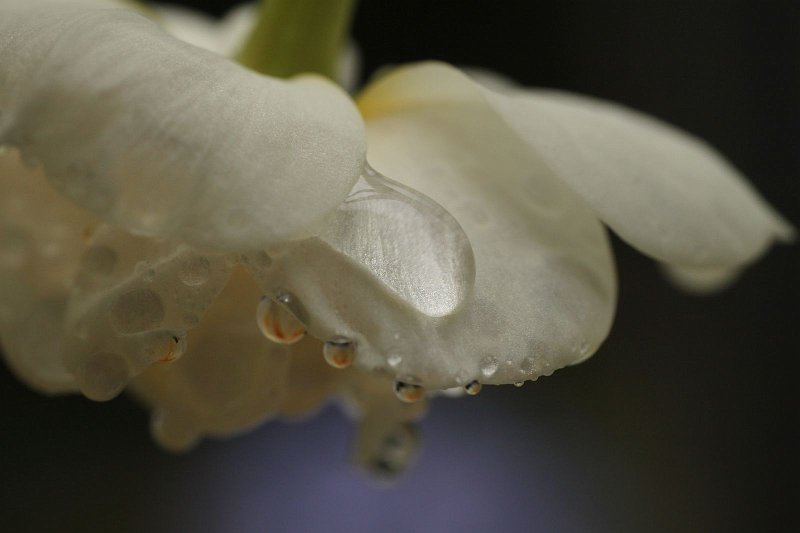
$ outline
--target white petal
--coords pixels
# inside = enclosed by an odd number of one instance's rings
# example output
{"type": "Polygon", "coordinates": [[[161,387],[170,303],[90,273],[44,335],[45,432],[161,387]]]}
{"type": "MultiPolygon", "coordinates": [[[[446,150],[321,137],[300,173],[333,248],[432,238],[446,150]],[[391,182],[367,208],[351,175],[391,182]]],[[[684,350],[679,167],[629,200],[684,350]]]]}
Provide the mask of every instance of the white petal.
{"type": "Polygon", "coordinates": [[[161,444],[168,448],[181,448],[180,441],[184,440],[187,445],[204,435],[228,435],[256,425],[278,414],[285,396],[290,360],[288,347],[268,342],[261,334],[255,322],[254,315],[260,292],[249,277],[240,270],[234,272],[229,284],[210,308],[201,326],[189,333],[187,353],[175,363],[155,366],[131,383],[132,390],[154,408],[154,434],[161,444]]]}
{"type": "Polygon", "coordinates": [[[402,86],[402,94],[391,101],[391,108],[398,109],[457,100],[468,101],[483,97],[543,162],[560,177],[596,211],[599,217],[624,239],[648,255],[665,262],[691,267],[734,268],[752,261],[775,240],[792,238],[793,230],[758,195],[733,167],[705,143],[655,119],[610,103],[554,91],[512,91],[506,86],[500,93],[480,87],[452,67],[431,63],[405,68],[380,81],[363,103],[366,108],[385,106],[381,85],[402,86]]]}
{"type": "Polygon", "coordinates": [[[234,8],[219,20],[181,6],[164,4],[153,6],[156,12],[157,21],[161,23],[166,31],[181,40],[227,57],[230,57],[237,52],[252,29],[256,21],[256,4],[243,4],[234,8]]]}
{"type": "Polygon", "coordinates": [[[214,54],[169,37],[153,23],[140,15],[118,9],[102,9],[72,2],[5,0],[0,6],[0,143],[17,144],[28,158],[41,161],[52,184],[81,205],[136,232],[225,249],[256,249],[297,236],[343,201],[360,173],[364,156],[364,128],[357,110],[343,91],[319,77],[302,77],[288,82],[258,75],[214,54]]]}
{"type": "MultiPolygon", "coordinates": [[[[356,361],[361,367],[434,388],[447,388],[477,379],[485,383],[510,383],[532,379],[590,356],[604,339],[611,323],[615,302],[615,278],[610,251],[603,226],[575,194],[541,164],[485,103],[424,106],[371,116],[368,122],[370,157],[377,170],[421,191],[442,204],[458,220],[472,243],[476,270],[474,291],[454,313],[439,318],[426,315],[383,288],[366,268],[357,268],[319,239],[309,239],[275,254],[273,266],[261,279],[265,287],[279,287],[293,293],[305,309],[309,332],[322,339],[341,334],[357,341],[356,361]]],[[[386,237],[386,245],[413,239],[416,228],[400,229],[395,237],[386,237]]]]}
{"type": "Polygon", "coordinates": [[[79,267],[80,258],[88,233],[99,223],[97,219],[54,191],[40,171],[23,166],[16,149],[0,156],[0,338],[3,353],[10,367],[20,379],[41,392],[51,394],[76,390],[74,380],[63,365],[63,338],[65,314],[70,287],[79,267]]]}

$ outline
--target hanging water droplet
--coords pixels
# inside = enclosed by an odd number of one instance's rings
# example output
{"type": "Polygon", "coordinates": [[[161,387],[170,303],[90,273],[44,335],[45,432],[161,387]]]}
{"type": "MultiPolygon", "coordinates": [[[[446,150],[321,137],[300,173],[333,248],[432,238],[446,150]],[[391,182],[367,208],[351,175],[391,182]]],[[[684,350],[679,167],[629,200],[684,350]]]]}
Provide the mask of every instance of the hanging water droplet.
{"type": "Polygon", "coordinates": [[[348,367],[352,364],[355,354],[355,343],[348,338],[341,336],[337,336],[325,342],[323,349],[323,354],[326,361],[330,366],[339,369],[343,369],[348,367]]]}
{"type": "Polygon", "coordinates": [[[96,401],[107,401],[117,396],[124,388],[128,381],[128,374],[125,360],[119,355],[108,353],[96,353],[87,358],[75,374],[76,381],[82,393],[89,399],[96,401]]]}
{"type": "Polygon", "coordinates": [[[306,331],[305,326],[287,307],[293,303],[293,298],[289,293],[281,292],[276,296],[275,300],[266,296],[262,297],[257,309],[257,323],[263,335],[273,342],[281,344],[292,344],[302,339],[306,331]]]}
{"type": "Polygon", "coordinates": [[[190,421],[158,408],[151,416],[151,433],[154,439],[159,445],[168,450],[175,452],[181,452],[189,450],[197,444],[200,439],[200,435],[193,426],[190,421]]]}
{"type": "Polygon", "coordinates": [[[161,298],[153,290],[140,288],[131,290],[119,296],[112,305],[110,319],[112,327],[118,332],[124,334],[131,334],[154,329],[160,325],[164,318],[165,312],[161,298]]]}
{"type": "Polygon", "coordinates": [[[183,262],[178,273],[178,278],[186,285],[192,287],[202,285],[207,282],[210,276],[210,262],[206,257],[200,256],[195,256],[187,259],[183,262]]]}
{"type": "Polygon", "coordinates": [[[406,470],[415,457],[419,447],[419,432],[414,424],[406,422],[397,422],[375,415],[362,421],[356,445],[356,461],[372,475],[383,480],[389,481],[395,479],[406,470]]]}
{"type": "Polygon", "coordinates": [[[476,380],[468,383],[464,386],[464,389],[467,394],[474,396],[480,393],[482,389],[481,383],[476,380]]]}
{"type": "Polygon", "coordinates": [[[523,387],[525,383],[524,381],[522,381],[514,383],[514,386],[518,388],[523,387]]]}
{"type": "Polygon", "coordinates": [[[400,381],[396,381],[394,385],[395,394],[402,402],[411,403],[419,401],[424,397],[425,392],[423,387],[407,383],[400,381]]]}
{"type": "Polygon", "coordinates": [[[154,343],[151,349],[151,360],[160,363],[169,363],[175,361],[185,353],[187,344],[185,335],[172,335],[162,339],[158,342],[154,343]]]}
{"type": "Polygon", "coordinates": [[[490,378],[495,375],[498,369],[499,365],[498,359],[493,356],[486,356],[481,360],[480,365],[480,371],[483,376],[487,378],[490,378]]]}
{"type": "Polygon", "coordinates": [[[391,368],[396,369],[399,367],[403,360],[401,355],[397,353],[390,353],[387,358],[387,363],[391,368]]]}

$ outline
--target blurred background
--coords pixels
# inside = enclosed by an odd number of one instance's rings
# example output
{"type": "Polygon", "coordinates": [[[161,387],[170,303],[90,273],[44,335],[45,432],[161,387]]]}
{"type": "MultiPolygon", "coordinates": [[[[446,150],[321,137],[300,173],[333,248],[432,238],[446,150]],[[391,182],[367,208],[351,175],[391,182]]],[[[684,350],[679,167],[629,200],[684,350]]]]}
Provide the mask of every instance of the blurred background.
{"type": "MultiPolygon", "coordinates": [[[[125,396],[103,405],[76,397],[50,399],[31,392],[0,367],[0,531],[296,532],[313,531],[529,531],[568,532],[799,531],[798,411],[796,361],[799,343],[798,246],[776,248],[729,290],[713,297],[693,298],[670,287],[651,262],[615,240],[620,282],[619,311],[609,340],[590,361],[524,387],[487,387],[478,398],[435,401],[422,426],[423,448],[416,466],[392,488],[379,485],[353,469],[348,463],[354,428],[333,406],[302,424],[271,423],[234,440],[206,442],[188,455],[174,456],[159,450],[149,439],[146,412],[125,396]]],[[[665,119],[708,140],[742,169],[764,196],[797,226],[800,222],[798,183],[800,176],[800,3],[793,1],[485,1],[363,0],[353,28],[367,75],[382,65],[430,58],[496,70],[529,85],[556,87],[618,101],[665,119]]],[[[187,2],[213,15],[225,12],[231,2],[187,2]]]]}

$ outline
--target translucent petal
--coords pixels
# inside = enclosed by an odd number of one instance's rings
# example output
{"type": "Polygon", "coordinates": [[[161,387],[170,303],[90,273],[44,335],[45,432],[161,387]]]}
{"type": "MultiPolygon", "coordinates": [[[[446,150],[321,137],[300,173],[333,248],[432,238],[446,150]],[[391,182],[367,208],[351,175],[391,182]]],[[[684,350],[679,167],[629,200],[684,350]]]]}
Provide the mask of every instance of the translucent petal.
{"type": "Polygon", "coordinates": [[[400,69],[378,81],[360,101],[368,116],[390,111],[457,101],[484,99],[543,163],[560,177],[596,211],[599,217],[624,239],[645,253],[661,261],[691,267],[733,268],[755,260],[775,239],[790,239],[794,231],[759,196],[733,167],[704,142],[659,121],[623,107],[589,98],[552,91],[512,91],[506,86],[499,92],[480,87],[452,67],[434,62],[400,69]]]}
{"type": "Polygon", "coordinates": [[[233,262],[223,254],[202,251],[183,245],[133,235],[112,226],[102,225],[94,232],[84,253],[68,305],[63,349],[66,367],[77,374],[97,352],[114,354],[126,361],[128,375],[135,376],[154,364],[171,362],[181,356],[187,332],[203,320],[204,313],[228,282],[233,262]]]}
{"type": "Polygon", "coordinates": [[[155,20],[161,24],[167,32],[181,40],[219,54],[226,57],[230,57],[237,52],[256,22],[256,4],[243,4],[235,7],[220,20],[215,19],[204,14],[176,5],[163,5],[152,6],[156,13],[155,20]]]}
{"type": "Polygon", "coordinates": [[[39,169],[31,169],[22,163],[17,150],[10,150],[0,157],[0,339],[4,356],[10,367],[20,379],[40,392],[51,394],[77,390],[74,380],[63,364],[63,338],[65,314],[70,287],[76,275],[88,236],[99,221],[95,217],[71,203],[52,189],[39,169]]]}
{"type": "Polygon", "coordinates": [[[364,125],[350,98],[340,89],[319,77],[302,77],[286,81],[261,76],[215,54],[171,38],[149,19],[125,10],[92,7],[92,3],[9,0],[0,5],[0,142],[19,146],[28,159],[40,161],[53,185],[80,205],[133,231],[197,245],[230,250],[255,249],[303,235],[305,229],[340,204],[354,184],[364,163],[364,125]]]}
{"type": "MultiPolygon", "coordinates": [[[[593,213],[537,160],[485,103],[472,104],[422,107],[370,117],[368,125],[371,161],[379,171],[427,194],[446,208],[459,222],[472,244],[476,269],[474,291],[452,314],[438,317],[427,315],[389,291],[371,272],[342,260],[341,253],[316,237],[273,251],[271,266],[260,277],[263,286],[288,290],[304,305],[309,333],[322,340],[339,334],[357,341],[356,365],[411,384],[421,384],[431,388],[447,388],[478,379],[484,383],[513,383],[534,378],[591,355],[608,333],[615,305],[615,282],[613,266],[605,231],[593,213]]],[[[413,225],[384,240],[384,245],[413,239],[416,229],[413,225]]],[[[398,261],[417,261],[417,257],[398,257],[398,261]]]]}
{"type": "Polygon", "coordinates": [[[187,353],[174,363],[154,366],[131,383],[131,389],[153,407],[154,431],[158,440],[169,448],[182,448],[181,443],[189,445],[203,435],[222,436],[242,431],[278,414],[285,397],[290,362],[289,349],[285,346],[269,342],[261,334],[254,320],[254,313],[261,293],[248,274],[237,268],[225,289],[211,307],[200,326],[189,332],[187,353]]]}

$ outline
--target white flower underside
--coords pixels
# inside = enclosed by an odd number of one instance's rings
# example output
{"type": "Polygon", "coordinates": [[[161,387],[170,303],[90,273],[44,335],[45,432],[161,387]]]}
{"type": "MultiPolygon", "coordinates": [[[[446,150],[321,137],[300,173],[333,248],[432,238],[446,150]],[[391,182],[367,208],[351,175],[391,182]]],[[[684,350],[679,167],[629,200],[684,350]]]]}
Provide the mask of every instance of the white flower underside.
{"type": "MultiPolygon", "coordinates": [[[[364,419],[359,454],[377,455],[386,438],[413,441],[404,424],[420,414],[420,408],[398,403],[384,382],[385,376],[439,390],[476,381],[495,385],[527,381],[590,357],[606,337],[613,318],[617,283],[604,223],[634,247],[665,264],[676,280],[698,292],[728,281],[777,239],[790,239],[793,231],[749,186],[729,164],[705,144],[676,129],[616,105],[564,93],[520,89],[494,81],[490,90],[448,65],[429,63],[398,68],[369,85],[355,105],[340,89],[314,76],[280,81],[245,70],[221,56],[175,40],[144,17],[99,3],[2,0],[0,4],[0,143],[15,147],[0,158],[0,335],[9,365],[25,381],[48,394],[79,390],[96,399],[112,398],[128,383],[154,407],[154,433],[166,447],[185,448],[202,435],[228,435],[279,414],[299,415],[337,392],[354,403],[364,419]],[[259,296],[288,290],[310,337],[288,347],[266,341],[254,323],[259,296]],[[341,335],[356,343],[355,369],[334,372],[321,360],[322,341],[341,335]],[[398,184],[364,166],[366,145],[371,166],[398,184]]],[[[177,35],[222,53],[234,52],[243,16],[218,28],[171,11],[164,18],[177,35]]]]}

